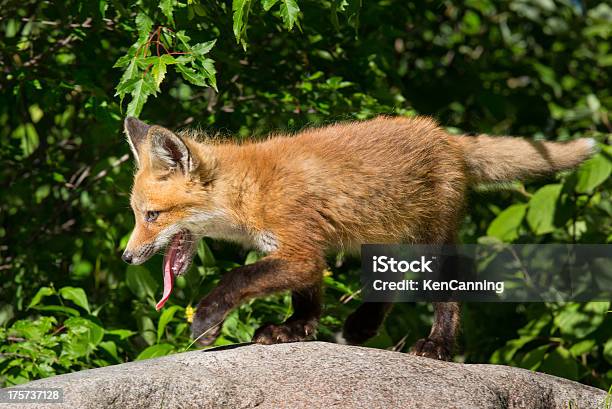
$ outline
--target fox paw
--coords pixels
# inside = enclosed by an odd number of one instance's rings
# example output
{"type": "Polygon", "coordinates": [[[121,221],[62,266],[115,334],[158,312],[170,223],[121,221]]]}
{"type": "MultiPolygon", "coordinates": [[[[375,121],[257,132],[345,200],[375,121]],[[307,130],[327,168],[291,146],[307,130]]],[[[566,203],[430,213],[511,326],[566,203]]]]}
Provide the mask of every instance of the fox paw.
{"type": "Polygon", "coordinates": [[[272,324],[267,324],[259,328],[254,335],[252,341],[256,343],[268,345],[277,343],[296,342],[312,339],[315,335],[316,331],[316,322],[311,320],[295,320],[293,321],[288,321],[280,325],[272,324]]]}
{"type": "Polygon", "coordinates": [[[209,346],[216,340],[220,333],[224,318],[226,314],[222,310],[218,309],[198,308],[193,318],[193,321],[191,326],[192,336],[200,346],[209,346]]]}
{"type": "Polygon", "coordinates": [[[435,339],[429,338],[425,338],[418,340],[412,348],[409,354],[440,360],[446,361],[450,361],[452,357],[451,349],[441,341],[435,339]]]}
{"type": "Polygon", "coordinates": [[[192,338],[194,338],[196,343],[202,346],[209,346],[213,344],[218,337],[221,331],[221,325],[218,325],[203,331],[198,329],[192,325],[192,338]]]}

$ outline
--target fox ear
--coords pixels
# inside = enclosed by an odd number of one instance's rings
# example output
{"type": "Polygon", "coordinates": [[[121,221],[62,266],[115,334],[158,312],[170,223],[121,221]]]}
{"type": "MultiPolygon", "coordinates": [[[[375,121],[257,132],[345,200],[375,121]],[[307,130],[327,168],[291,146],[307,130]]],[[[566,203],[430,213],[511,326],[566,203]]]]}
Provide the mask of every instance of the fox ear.
{"type": "Polygon", "coordinates": [[[127,140],[134,155],[136,162],[139,163],[139,158],[138,151],[145,140],[149,130],[151,126],[133,117],[127,117],[124,122],[124,130],[127,136],[127,140]]]}
{"type": "Polygon", "coordinates": [[[151,158],[155,165],[161,166],[166,169],[172,169],[179,168],[185,175],[191,172],[195,169],[196,165],[192,155],[188,147],[182,139],[172,132],[162,127],[154,126],[151,132],[151,158]]]}

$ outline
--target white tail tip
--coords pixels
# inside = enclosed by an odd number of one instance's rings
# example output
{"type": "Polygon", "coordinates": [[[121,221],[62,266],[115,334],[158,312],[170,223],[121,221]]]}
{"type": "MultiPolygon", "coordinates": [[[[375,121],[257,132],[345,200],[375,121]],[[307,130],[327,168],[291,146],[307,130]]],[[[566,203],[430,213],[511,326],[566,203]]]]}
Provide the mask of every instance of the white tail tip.
{"type": "Polygon", "coordinates": [[[585,142],[590,151],[591,154],[593,154],[597,153],[599,149],[598,148],[597,141],[593,138],[584,138],[585,142]]]}

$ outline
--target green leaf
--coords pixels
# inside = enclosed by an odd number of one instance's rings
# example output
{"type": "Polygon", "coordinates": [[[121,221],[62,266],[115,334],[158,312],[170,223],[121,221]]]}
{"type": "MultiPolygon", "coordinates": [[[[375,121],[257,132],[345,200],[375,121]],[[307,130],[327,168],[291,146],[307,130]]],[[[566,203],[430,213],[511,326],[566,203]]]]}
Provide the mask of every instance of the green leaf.
{"type": "Polygon", "coordinates": [[[0,344],[2,341],[2,330],[1,328],[3,327],[11,321],[14,317],[14,309],[12,305],[8,304],[0,304],[0,344]]]}
{"type": "Polygon", "coordinates": [[[12,134],[12,138],[20,139],[20,145],[23,157],[27,157],[31,155],[38,147],[40,143],[40,139],[35,127],[32,123],[26,123],[20,125],[16,127],[12,134]]]}
{"type": "Polygon", "coordinates": [[[154,358],[164,356],[170,354],[174,350],[174,346],[166,343],[162,344],[156,344],[149,347],[144,350],[136,357],[135,361],[154,358]]]}
{"type": "Polygon", "coordinates": [[[610,338],[605,344],[604,346],[603,353],[605,359],[611,364],[612,364],[612,338],[610,338]]]}
{"type": "Polygon", "coordinates": [[[540,63],[535,63],[531,66],[538,72],[540,79],[544,84],[548,85],[552,88],[554,93],[556,97],[560,97],[562,92],[561,86],[559,84],[556,78],[555,70],[550,67],[544,65],[540,63]]]}
{"type": "Polygon", "coordinates": [[[509,340],[504,346],[494,351],[490,358],[490,362],[494,364],[507,364],[512,362],[515,355],[522,347],[533,340],[533,337],[521,337],[521,338],[509,340]]]}
{"type": "Polygon", "coordinates": [[[48,287],[41,287],[32,299],[30,303],[27,308],[31,308],[39,304],[43,297],[50,296],[48,295],[52,295],[56,292],[54,290],[48,287]]]}
{"type": "Polygon", "coordinates": [[[296,1],[297,0],[281,0],[280,10],[280,14],[283,20],[285,27],[289,30],[291,30],[298,20],[300,9],[296,1]]]}
{"type": "Polygon", "coordinates": [[[127,66],[131,62],[134,57],[135,56],[128,54],[122,56],[117,60],[113,66],[113,68],[121,68],[127,66]]]}
{"type": "Polygon", "coordinates": [[[197,3],[195,4],[193,4],[193,9],[194,13],[201,17],[205,17],[208,14],[206,10],[201,4],[197,3]]]}
{"type": "Polygon", "coordinates": [[[154,64],[160,60],[167,65],[176,63],[177,61],[172,55],[168,54],[164,54],[160,56],[151,56],[143,58],[138,58],[138,63],[141,68],[146,69],[154,64]]]}
{"type": "Polygon", "coordinates": [[[188,67],[181,65],[176,65],[176,69],[181,73],[184,79],[193,84],[199,86],[206,86],[206,78],[204,74],[196,72],[193,68],[188,67]]]}
{"type": "Polygon", "coordinates": [[[204,71],[204,75],[210,85],[217,91],[218,91],[216,83],[216,70],[214,66],[214,60],[206,58],[202,63],[202,70],[204,71]]]}
{"type": "Polygon", "coordinates": [[[467,10],[465,14],[461,25],[462,31],[469,35],[479,34],[481,23],[480,16],[472,10],[467,10]]]}
{"type": "Polygon", "coordinates": [[[137,318],[138,323],[139,333],[148,345],[152,345],[156,343],[156,333],[155,326],[152,319],[149,316],[141,315],[137,318]]]}
{"type": "Polygon", "coordinates": [[[122,329],[116,329],[114,330],[107,330],[106,329],[105,334],[111,335],[119,337],[120,341],[128,338],[136,334],[136,332],[130,330],[122,329]]]}
{"type": "Polygon", "coordinates": [[[526,212],[527,206],[526,204],[516,204],[510,206],[500,213],[492,222],[487,230],[487,235],[490,236],[496,237],[504,241],[512,241],[518,237],[518,229],[522,222],[526,212]]]}
{"type": "Polygon", "coordinates": [[[117,88],[119,88],[119,85],[130,80],[138,78],[138,71],[137,58],[133,58],[128,66],[128,67],[124,72],[117,88]]]}
{"type": "Polygon", "coordinates": [[[127,108],[126,115],[129,116],[138,117],[141,111],[149,96],[150,95],[156,93],[155,85],[148,79],[152,77],[147,76],[140,79],[134,83],[134,87],[131,92],[132,99],[129,104],[127,108]]]}
{"type": "Polygon", "coordinates": [[[64,321],[64,326],[68,329],[68,333],[63,335],[64,343],[64,347],[61,353],[73,357],[79,357],[88,355],[95,350],[97,346],[102,340],[104,333],[104,329],[92,321],[81,317],[74,317],[64,321]]]}
{"type": "Polygon", "coordinates": [[[170,65],[175,64],[177,63],[176,59],[171,55],[167,54],[165,54],[160,57],[163,63],[167,64],[165,65],[170,65]]]}
{"type": "Polygon", "coordinates": [[[526,218],[528,223],[532,230],[536,235],[540,235],[550,233],[555,230],[554,222],[556,205],[562,189],[562,184],[552,184],[541,187],[530,199],[526,218]]]}
{"type": "Polygon", "coordinates": [[[140,39],[148,39],[149,35],[151,32],[153,25],[152,21],[145,13],[141,12],[137,14],[135,21],[140,39]]]}
{"type": "Polygon", "coordinates": [[[133,58],[124,72],[116,88],[115,96],[119,96],[122,103],[124,96],[133,90],[137,81],[139,80],[139,72],[137,60],[136,58],[133,58]]]}
{"type": "Polygon", "coordinates": [[[172,306],[164,310],[161,315],[158,323],[157,334],[157,342],[159,343],[166,327],[169,322],[171,321],[175,314],[181,307],[177,306],[172,306]]]}
{"type": "Polygon", "coordinates": [[[47,306],[37,306],[33,307],[35,310],[40,311],[50,312],[64,314],[68,316],[78,317],[80,314],[78,310],[69,307],[57,305],[49,305],[47,306]]]}
{"type": "Polygon", "coordinates": [[[564,305],[560,313],[555,317],[554,322],[563,335],[574,337],[578,339],[582,339],[589,334],[597,330],[602,323],[610,306],[610,302],[590,302],[585,304],[568,304],[564,305]]]}
{"type": "Polygon", "coordinates": [[[140,78],[136,78],[120,83],[119,84],[116,88],[116,91],[115,96],[120,96],[121,98],[133,90],[136,83],[139,79],[140,78]]]}
{"type": "Polygon", "coordinates": [[[252,264],[258,261],[261,257],[261,256],[257,251],[251,250],[247,255],[244,262],[244,265],[247,265],[252,264]]]}
{"type": "Polygon", "coordinates": [[[233,31],[236,39],[238,43],[242,44],[243,47],[246,51],[246,33],[250,9],[252,0],[233,0],[232,4],[233,16],[233,31]]]}
{"type": "Polygon", "coordinates": [[[540,371],[550,374],[555,375],[574,380],[578,380],[578,364],[569,351],[561,346],[559,346],[548,355],[542,362],[539,368],[540,371]]]}
{"type": "Polygon", "coordinates": [[[118,362],[121,362],[121,359],[119,357],[116,344],[112,341],[102,341],[104,342],[100,342],[99,346],[118,362]]]}
{"type": "Polygon", "coordinates": [[[21,336],[29,340],[37,341],[50,331],[57,322],[56,317],[41,317],[33,321],[29,320],[20,320],[14,323],[11,327],[11,332],[16,332],[18,336],[21,336]]]}
{"type": "Polygon", "coordinates": [[[521,359],[518,364],[519,367],[531,370],[537,370],[541,363],[544,357],[550,348],[550,345],[543,345],[536,348],[525,353],[521,359]]]}
{"type": "Polygon", "coordinates": [[[211,250],[206,243],[205,240],[201,240],[198,242],[197,253],[199,258],[201,262],[204,267],[215,267],[216,263],[214,256],[211,250]]]}
{"type": "Polygon", "coordinates": [[[176,32],[176,36],[185,48],[189,49],[190,47],[189,43],[190,39],[191,38],[187,35],[186,35],[184,30],[183,30],[176,32]]]}
{"type": "Polygon", "coordinates": [[[162,58],[157,58],[153,65],[151,70],[157,91],[161,90],[159,87],[165,76],[167,71],[166,64],[162,58]]]}
{"type": "Polygon", "coordinates": [[[91,312],[88,302],[87,296],[85,292],[82,288],[71,287],[67,286],[60,289],[59,292],[60,296],[65,299],[74,302],[78,306],[84,309],[89,313],[91,312]]]}
{"type": "Polygon", "coordinates": [[[173,12],[174,7],[175,3],[175,0],[161,0],[159,3],[159,7],[168,20],[170,24],[174,25],[173,12]]]}
{"type": "Polygon", "coordinates": [[[330,19],[334,27],[338,32],[340,29],[340,27],[338,15],[338,11],[342,11],[342,12],[346,11],[346,7],[348,6],[348,2],[345,0],[332,0],[330,10],[330,19]]]}
{"type": "Polygon", "coordinates": [[[191,49],[191,50],[195,55],[199,56],[203,56],[209,53],[216,43],[217,39],[206,42],[195,44],[191,49]]]}
{"type": "MultiPolygon", "coordinates": [[[[596,341],[593,339],[586,339],[575,344],[570,348],[570,352],[571,352],[573,356],[577,357],[586,353],[588,353],[593,350],[596,346],[596,341]]],[[[605,354],[605,347],[604,349],[604,356],[605,354]]]]}
{"type": "Polygon", "coordinates": [[[153,278],[149,270],[142,266],[134,265],[127,266],[126,279],[126,283],[128,287],[132,292],[135,295],[140,299],[144,299],[148,297],[155,298],[155,294],[158,286],[157,282],[153,278]]]}
{"type": "Polygon", "coordinates": [[[228,315],[223,323],[222,329],[222,333],[224,336],[234,338],[238,340],[238,342],[247,342],[251,340],[254,332],[254,328],[248,325],[241,320],[240,319],[238,310],[234,310],[228,315]]]}
{"type": "Polygon", "coordinates": [[[261,5],[262,3],[262,6],[265,11],[269,11],[279,0],[262,0],[261,5]]]}
{"type": "Polygon", "coordinates": [[[575,190],[579,193],[590,193],[590,192],[609,178],[612,171],[612,162],[602,154],[599,154],[582,164],[582,166],[578,169],[577,176],[578,181],[575,190]]]}
{"type": "Polygon", "coordinates": [[[359,27],[360,21],[360,11],[362,7],[362,0],[348,0],[348,5],[346,8],[346,12],[348,20],[349,25],[353,27],[355,31],[355,37],[357,37],[357,32],[359,27]]]}
{"type": "Polygon", "coordinates": [[[195,59],[196,58],[192,55],[180,55],[173,59],[175,63],[180,65],[180,64],[184,65],[194,61],[195,59]]]}

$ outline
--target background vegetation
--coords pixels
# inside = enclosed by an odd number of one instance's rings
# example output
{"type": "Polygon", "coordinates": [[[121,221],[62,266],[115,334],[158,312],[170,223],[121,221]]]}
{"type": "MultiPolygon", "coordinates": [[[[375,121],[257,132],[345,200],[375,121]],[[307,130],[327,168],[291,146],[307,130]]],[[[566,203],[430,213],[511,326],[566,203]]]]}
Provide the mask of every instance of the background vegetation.
{"type": "MultiPolygon", "coordinates": [[[[354,0],[136,0],[60,1],[4,0],[0,11],[0,185],[0,384],[9,385],[51,375],[172,353],[190,348],[188,325],[193,307],[227,269],[256,260],[259,255],[224,243],[202,242],[193,269],[179,281],[168,306],[159,313],[152,306],[161,293],[161,261],[159,255],[143,266],[126,266],[119,258],[134,221],[127,202],[134,167],[122,134],[122,118],[128,113],[171,128],[191,126],[239,139],[278,130],[297,130],[308,125],[386,114],[434,116],[452,130],[523,135],[539,139],[562,140],[589,135],[600,141],[601,153],[577,171],[527,185],[515,184],[508,191],[482,190],[473,193],[461,239],[474,243],[488,236],[506,241],[530,243],[551,242],[612,243],[611,154],[608,138],[612,105],[612,7],[606,2],[571,0],[368,1],[354,0]]],[[[507,364],[551,373],[607,389],[612,382],[612,319],[609,302],[580,304],[466,304],[460,341],[458,361],[507,364]]],[[[358,262],[339,257],[330,261],[320,339],[331,340],[359,299],[358,262]]],[[[424,304],[400,304],[394,310],[380,335],[369,345],[404,351],[429,329],[432,308],[424,304]]],[[[291,313],[289,296],[283,295],[251,302],[230,315],[218,344],[248,341],[255,328],[266,320],[281,321],[291,313]]]]}

